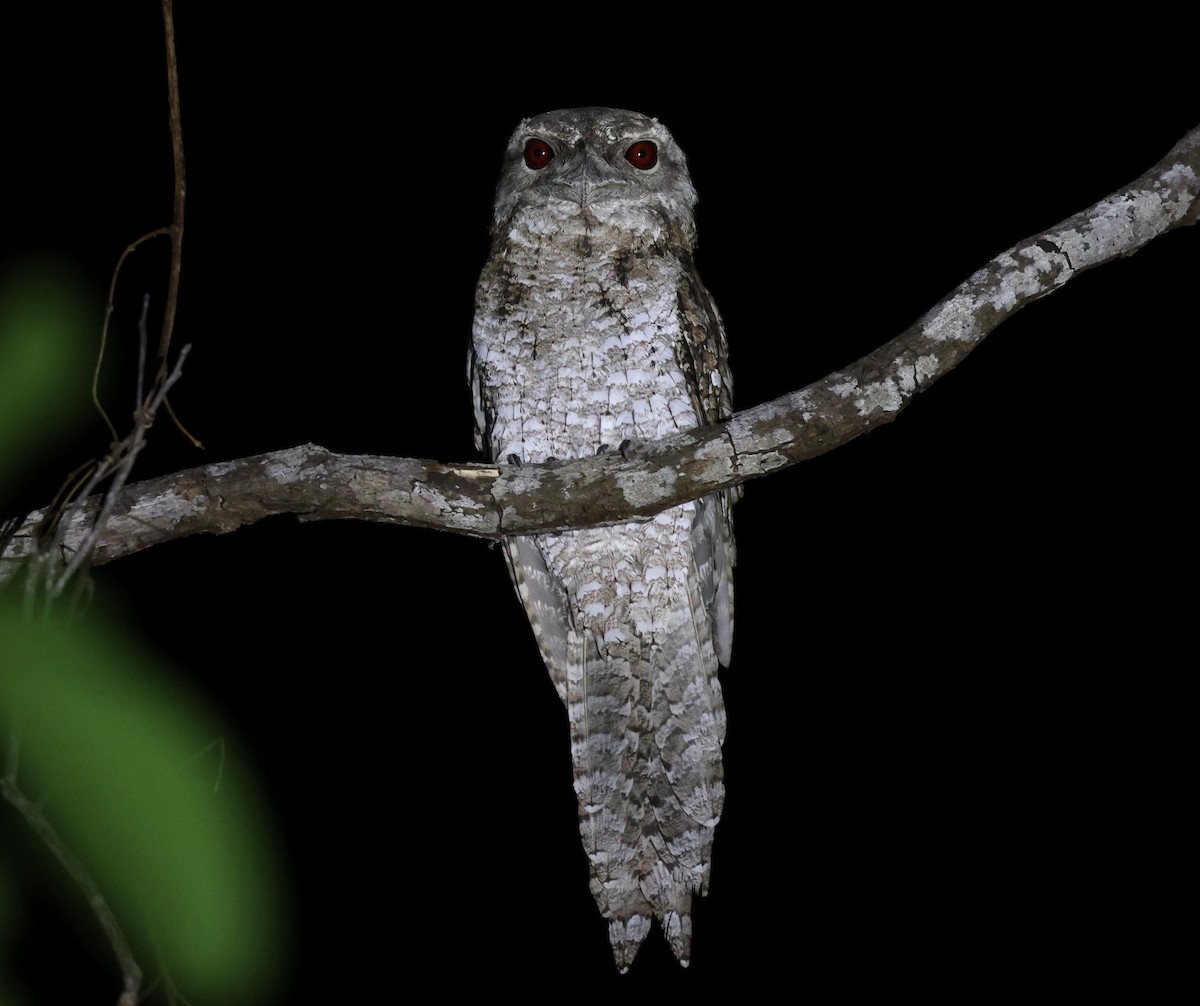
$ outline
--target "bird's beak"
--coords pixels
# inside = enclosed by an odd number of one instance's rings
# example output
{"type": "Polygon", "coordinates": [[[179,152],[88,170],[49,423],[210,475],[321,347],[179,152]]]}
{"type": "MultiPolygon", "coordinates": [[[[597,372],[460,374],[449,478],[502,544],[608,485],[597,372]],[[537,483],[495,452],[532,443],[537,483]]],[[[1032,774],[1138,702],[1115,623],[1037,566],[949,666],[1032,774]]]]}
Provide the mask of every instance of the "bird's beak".
{"type": "Polygon", "coordinates": [[[563,166],[559,176],[560,180],[572,193],[572,198],[583,206],[595,201],[600,190],[624,181],[619,171],[604,158],[592,150],[586,148],[574,152],[569,164],[563,166]]]}

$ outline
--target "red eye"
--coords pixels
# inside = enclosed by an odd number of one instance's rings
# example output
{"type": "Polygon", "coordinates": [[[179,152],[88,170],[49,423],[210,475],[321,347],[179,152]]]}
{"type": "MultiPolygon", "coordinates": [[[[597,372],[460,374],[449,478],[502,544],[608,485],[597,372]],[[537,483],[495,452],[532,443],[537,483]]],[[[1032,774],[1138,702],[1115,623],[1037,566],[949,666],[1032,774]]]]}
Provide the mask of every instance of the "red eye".
{"type": "Polygon", "coordinates": [[[629,147],[625,153],[626,159],[635,167],[642,170],[647,170],[654,167],[657,162],[657,146],[649,140],[643,140],[635,143],[629,147]]]}
{"type": "Polygon", "coordinates": [[[555,157],[554,151],[549,144],[539,138],[532,138],[526,144],[524,150],[524,159],[527,166],[534,170],[540,170],[549,164],[555,157]]]}

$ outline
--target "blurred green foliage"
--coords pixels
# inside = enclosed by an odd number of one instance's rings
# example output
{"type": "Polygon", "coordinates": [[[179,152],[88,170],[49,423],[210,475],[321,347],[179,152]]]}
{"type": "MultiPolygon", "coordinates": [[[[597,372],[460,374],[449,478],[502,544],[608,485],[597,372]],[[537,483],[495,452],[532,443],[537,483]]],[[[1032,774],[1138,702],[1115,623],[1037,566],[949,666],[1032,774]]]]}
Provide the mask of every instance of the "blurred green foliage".
{"type": "MultiPolygon", "coordinates": [[[[252,1003],[268,996],[286,964],[288,936],[278,853],[255,780],[231,733],[195,689],[96,609],[84,619],[30,623],[21,615],[18,595],[0,591],[0,758],[14,730],[20,738],[18,783],[25,794],[39,802],[67,845],[91,872],[116,914],[149,981],[159,969],[150,948],[155,946],[177,987],[194,1003],[252,1003]],[[212,742],[221,741],[233,751],[222,770],[212,742]]],[[[28,269],[0,278],[0,484],[18,470],[23,454],[22,432],[47,422],[64,423],[87,406],[87,386],[72,361],[79,345],[80,314],[59,269],[28,269]]],[[[20,912],[0,867],[0,911],[10,918],[20,912]]],[[[60,968],[70,957],[69,948],[46,948],[60,968]]],[[[18,990],[4,987],[0,977],[0,1002],[18,1002],[18,990]]],[[[0,937],[0,976],[5,973],[6,939],[0,937]]],[[[61,869],[47,850],[45,869],[61,869]]],[[[81,892],[79,911],[90,911],[81,892]]],[[[119,975],[114,961],[114,1000],[119,975]]]]}
{"type": "Polygon", "coordinates": [[[98,342],[96,306],[85,298],[90,287],[70,265],[54,258],[38,258],[17,263],[0,263],[0,503],[10,494],[4,490],[36,452],[44,452],[48,444],[65,437],[90,410],[90,359],[98,342]]]}

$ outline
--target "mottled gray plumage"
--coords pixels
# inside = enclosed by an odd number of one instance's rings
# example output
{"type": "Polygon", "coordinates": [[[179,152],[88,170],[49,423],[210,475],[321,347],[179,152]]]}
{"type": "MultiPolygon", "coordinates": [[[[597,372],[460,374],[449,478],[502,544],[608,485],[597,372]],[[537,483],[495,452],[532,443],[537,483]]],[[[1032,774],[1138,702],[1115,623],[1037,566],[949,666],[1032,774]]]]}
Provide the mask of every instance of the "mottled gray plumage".
{"type": "MultiPolygon", "coordinates": [[[[623,110],[588,108],[546,113],[522,122],[509,143],[495,202],[492,249],[478,285],[470,372],[479,444],[495,459],[516,458],[528,462],[589,456],[631,440],[650,441],[729,416],[731,387],[723,325],[693,263],[695,194],[681,149],[657,120],[623,110]]],[[[692,893],[707,889],[714,830],[724,802],[720,748],[726,727],[717,664],[728,664],[733,624],[731,494],[720,494],[669,509],[649,522],[511,539],[505,547],[512,577],[557,691],[567,707],[581,836],[591,865],[591,890],[608,924],[616,963],[626,970],[656,917],[678,959],[689,962],[692,893]]]]}

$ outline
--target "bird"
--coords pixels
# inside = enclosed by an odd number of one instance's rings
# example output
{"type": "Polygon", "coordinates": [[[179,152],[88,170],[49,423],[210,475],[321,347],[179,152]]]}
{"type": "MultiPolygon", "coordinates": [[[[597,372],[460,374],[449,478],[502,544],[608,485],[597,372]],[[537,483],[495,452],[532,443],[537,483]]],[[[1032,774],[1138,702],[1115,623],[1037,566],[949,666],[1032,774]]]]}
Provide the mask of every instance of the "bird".
{"type": "MultiPolygon", "coordinates": [[[[521,121],[507,145],[495,197],[490,251],[477,286],[468,372],[474,407],[476,447],[496,461],[524,464],[587,457],[718,422],[732,414],[732,383],[723,321],[694,264],[696,194],[683,152],[669,130],[655,118],[623,109],[592,107],[546,112],[521,121]]],[[[682,966],[691,962],[692,898],[708,891],[714,836],[725,798],[721,752],[727,725],[717,667],[731,663],[735,544],[731,516],[736,489],[670,507],[650,520],[504,539],[503,547],[511,578],[554,686],[566,707],[581,840],[589,861],[589,888],[605,921],[616,967],[625,973],[656,921],[682,966]]]]}

